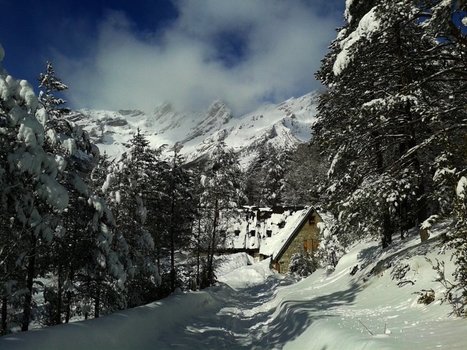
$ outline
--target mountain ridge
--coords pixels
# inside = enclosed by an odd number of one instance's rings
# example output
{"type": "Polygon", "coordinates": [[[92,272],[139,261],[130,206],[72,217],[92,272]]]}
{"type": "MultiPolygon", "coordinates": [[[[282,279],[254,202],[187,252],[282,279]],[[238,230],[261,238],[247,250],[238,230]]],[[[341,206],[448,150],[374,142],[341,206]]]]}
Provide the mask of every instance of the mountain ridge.
{"type": "Polygon", "coordinates": [[[208,154],[221,142],[232,148],[239,154],[242,165],[246,167],[252,162],[261,147],[268,145],[281,150],[291,150],[301,143],[309,141],[311,137],[311,126],[316,120],[317,93],[313,92],[297,98],[291,98],[277,105],[269,104],[259,107],[255,111],[239,116],[234,116],[227,104],[219,100],[213,102],[205,112],[186,112],[178,111],[169,103],[165,103],[159,106],[150,114],[139,110],[124,110],[114,111],[82,109],[73,120],[90,134],[91,138],[102,151],[113,157],[117,157],[125,151],[128,142],[137,129],[141,130],[146,136],[153,147],[159,147],[165,144],[172,145],[178,142],[184,146],[182,152],[189,162],[208,154]]]}

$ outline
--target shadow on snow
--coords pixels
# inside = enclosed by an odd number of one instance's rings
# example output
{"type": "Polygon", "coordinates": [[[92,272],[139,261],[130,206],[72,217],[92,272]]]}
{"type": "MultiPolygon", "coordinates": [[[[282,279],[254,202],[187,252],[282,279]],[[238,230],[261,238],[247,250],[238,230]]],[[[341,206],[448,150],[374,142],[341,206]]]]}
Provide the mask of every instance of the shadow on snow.
{"type": "MultiPolygon", "coordinates": [[[[169,345],[173,348],[208,349],[280,349],[288,342],[296,338],[315,321],[328,317],[335,317],[326,311],[334,309],[353,303],[359,288],[356,284],[352,285],[346,290],[316,297],[310,296],[310,300],[287,300],[265,312],[256,313],[249,317],[241,310],[250,310],[274,299],[278,287],[292,283],[290,279],[279,280],[273,277],[261,285],[244,289],[240,291],[230,290],[228,300],[222,300],[223,308],[215,315],[204,315],[194,318],[189,326],[162,337],[158,339],[158,345],[169,345]]],[[[223,288],[230,288],[227,286],[220,286],[218,291],[223,288]]]]}

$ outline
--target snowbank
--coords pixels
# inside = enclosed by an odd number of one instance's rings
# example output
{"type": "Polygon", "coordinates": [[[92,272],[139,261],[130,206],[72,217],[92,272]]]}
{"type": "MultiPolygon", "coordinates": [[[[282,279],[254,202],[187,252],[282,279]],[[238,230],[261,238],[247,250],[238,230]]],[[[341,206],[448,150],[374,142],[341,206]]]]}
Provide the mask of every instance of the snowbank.
{"type": "Polygon", "coordinates": [[[264,283],[269,277],[274,275],[274,272],[269,268],[270,260],[271,259],[267,259],[253,265],[248,266],[244,266],[233,271],[218,277],[218,281],[226,284],[234,289],[239,289],[256,286],[264,283]]]}
{"type": "Polygon", "coordinates": [[[304,298],[302,304],[310,318],[317,318],[303,333],[285,345],[284,349],[378,349],[433,349],[437,348],[460,349],[467,349],[467,341],[464,336],[465,321],[450,316],[451,307],[440,302],[444,291],[441,285],[435,281],[436,273],[426,258],[444,260],[447,268],[446,277],[453,269],[449,254],[441,254],[436,236],[441,233],[435,229],[432,238],[423,244],[416,235],[395,245],[386,251],[382,251],[377,242],[369,242],[357,245],[340,261],[333,275],[315,274],[298,285],[292,287],[293,291],[281,291],[277,298],[292,299],[304,298]],[[421,293],[432,289],[435,294],[435,301],[428,305],[417,303],[421,293]],[[349,272],[357,266],[358,270],[353,277],[349,272]],[[314,300],[316,304],[311,307],[305,300],[314,300]],[[305,293],[313,297],[302,298],[305,293]]]}
{"type": "Polygon", "coordinates": [[[237,269],[250,265],[254,264],[254,258],[249,255],[245,253],[237,253],[233,254],[225,255],[216,257],[216,263],[218,266],[216,269],[216,277],[220,277],[224,276],[237,269]]]}
{"type": "MultiPolygon", "coordinates": [[[[209,292],[192,292],[190,293],[173,295],[162,301],[153,303],[140,307],[115,313],[105,317],[37,330],[15,334],[0,338],[0,349],[28,349],[41,350],[64,349],[70,350],[95,349],[103,350],[108,349],[151,349],[150,344],[164,334],[186,322],[189,318],[202,312],[216,310],[219,306],[219,302],[215,300],[209,292]]],[[[218,293],[222,293],[221,288],[218,293]]]]}

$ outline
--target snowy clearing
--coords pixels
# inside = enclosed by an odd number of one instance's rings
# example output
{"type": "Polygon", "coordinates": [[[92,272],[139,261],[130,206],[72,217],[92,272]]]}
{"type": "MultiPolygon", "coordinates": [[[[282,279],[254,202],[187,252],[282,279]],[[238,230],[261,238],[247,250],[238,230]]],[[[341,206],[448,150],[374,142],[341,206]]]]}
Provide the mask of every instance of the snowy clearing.
{"type": "Polygon", "coordinates": [[[225,261],[219,285],[200,292],[180,293],[158,302],[97,319],[6,336],[0,339],[1,349],[142,349],[223,349],[247,348],[252,349],[415,349],[466,349],[467,343],[464,335],[465,321],[450,316],[450,305],[440,305],[442,286],[434,282],[435,272],[425,258],[445,260],[448,274],[452,267],[448,254],[439,254],[437,234],[433,234],[429,242],[421,243],[418,236],[409,237],[402,242],[398,241],[390,248],[383,252],[376,241],[357,244],[340,261],[335,272],[328,274],[322,270],[295,284],[292,278],[279,275],[269,270],[267,261],[250,265],[252,261],[241,254],[225,261]],[[433,288],[436,300],[428,305],[417,303],[420,290],[433,288]],[[357,264],[359,269],[352,277],[350,272],[357,264]]]}

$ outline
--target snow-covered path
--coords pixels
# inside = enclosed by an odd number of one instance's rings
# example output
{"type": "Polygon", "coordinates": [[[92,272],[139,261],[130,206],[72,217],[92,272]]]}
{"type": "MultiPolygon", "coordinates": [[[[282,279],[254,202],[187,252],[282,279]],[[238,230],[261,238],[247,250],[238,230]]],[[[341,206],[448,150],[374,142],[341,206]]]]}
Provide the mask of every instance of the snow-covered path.
{"type": "Polygon", "coordinates": [[[225,285],[216,288],[214,295],[221,307],[212,312],[193,317],[189,322],[160,337],[155,344],[155,348],[165,348],[169,343],[171,348],[190,349],[232,349],[245,348],[249,349],[262,348],[281,348],[292,337],[299,334],[308,324],[306,317],[296,318],[284,324],[276,321],[268,325],[273,310],[255,315],[248,315],[249,311],[271,301],[274,297],[278,286],[287,285],[292,281],[288,279],[280,279],[271,275],[263,284],[238,290],[234,290],[225,285]]]}
{"type": "Polygon", "coordinates": [[[286,314],[279,318],[273,317],[274,309],[259,313],[251,314],[251,310],[260,308],[269,303],[275,298],[278,288],[292,284],[292,279],[270,274],[262,283],[243,288],[235,289],[223,284],[210,288],[207,292],[176,294],[165,300],[130,310],[123,311],[98,319],[64,325],[15,334],[0,338],[0,349],[65,349],[69,350],[80,349],[183,349],[273,349],[282,348],[284,344],[300,334],[309,324],[310,320],[305,313],[297,314],[293,311],[293,302],[288,302],[286,314]]]}

